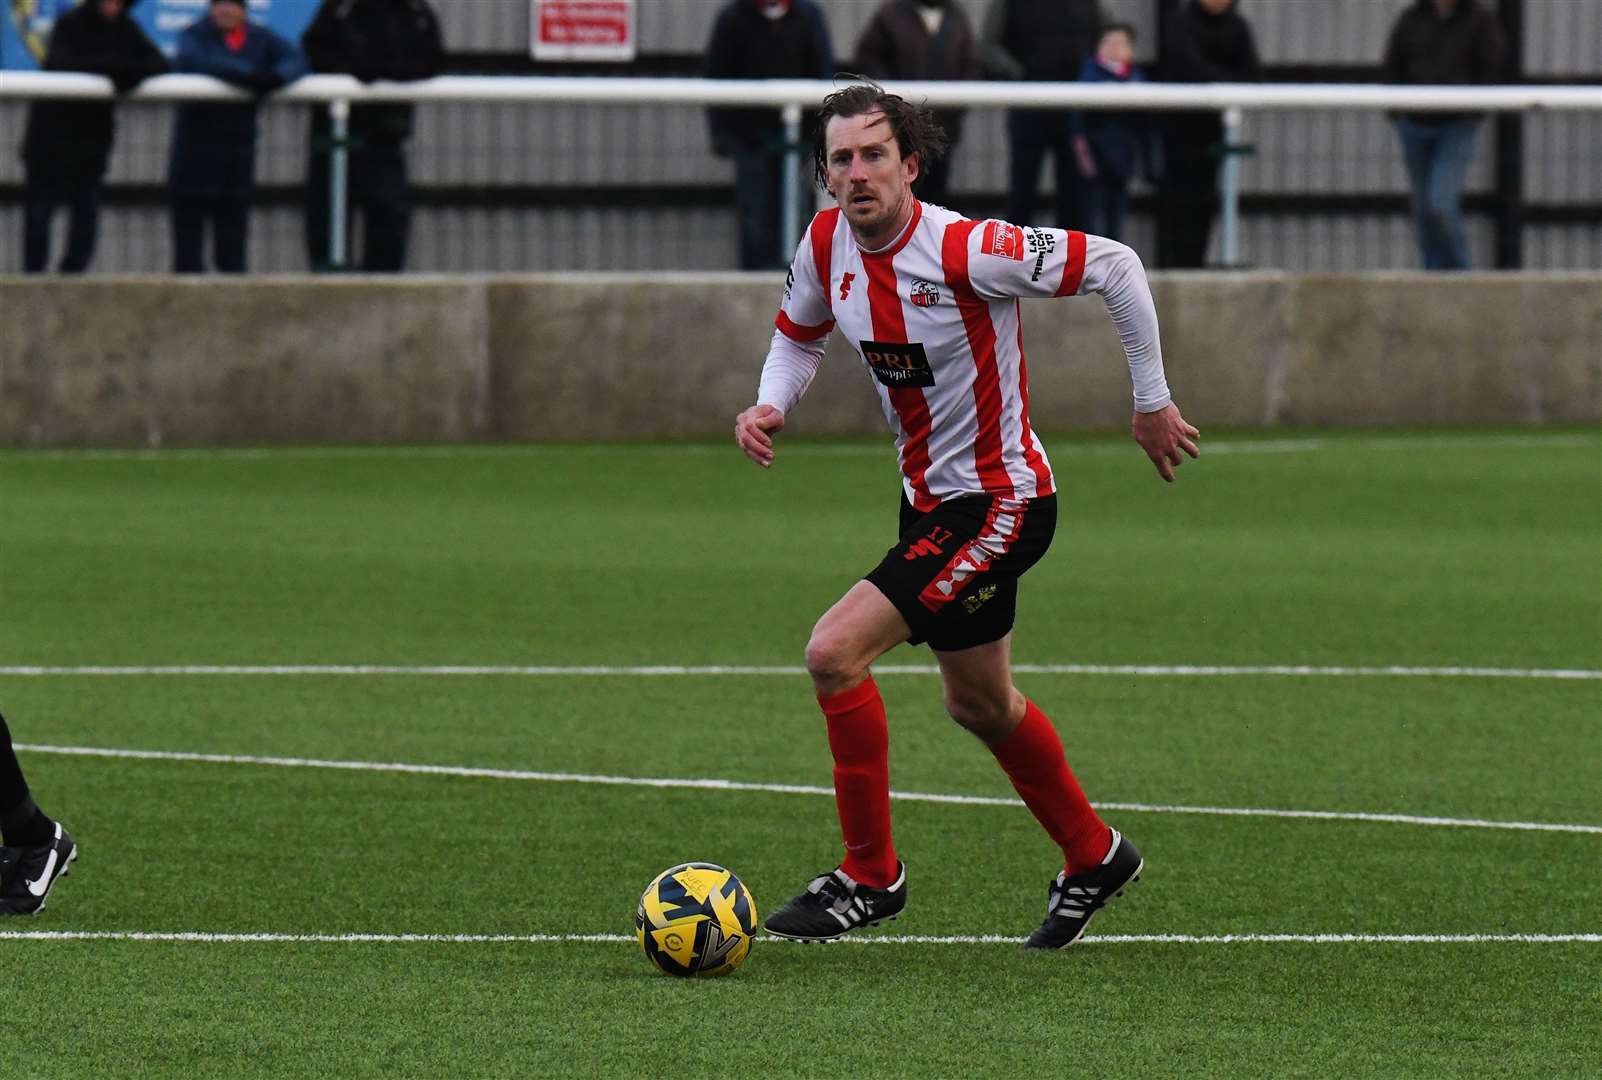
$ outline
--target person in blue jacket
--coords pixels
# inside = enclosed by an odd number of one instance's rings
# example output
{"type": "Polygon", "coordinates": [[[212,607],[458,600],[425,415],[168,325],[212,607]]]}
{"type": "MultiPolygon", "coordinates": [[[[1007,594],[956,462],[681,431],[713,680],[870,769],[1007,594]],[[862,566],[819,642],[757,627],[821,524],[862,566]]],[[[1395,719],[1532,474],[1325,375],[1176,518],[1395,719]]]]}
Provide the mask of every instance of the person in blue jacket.
{"type": "MultiPolygon", "coordinates": [[[[1127,185],[1140,164],[1147,179],[1154,181],[1160,172],[1160,148],[1153,123],[1141,114],[1086,109],[1072,113],[1070,122],[1077,165],[1086,185],[1086,231],[1113,239],[1120,239],[1128,202],[1127,185]]],[[[1103,27],[1095,54],[1085,59],[1078,80],[1086,82],[1138,83],[1146,79],[1134,62],[1135,30],[1127,24],[1111,23],[1103,27]]]]}
{"type": "Polygon", "coordinates": [[[248,20],[245,0],[211,0],[207,14],[183,31],[178,43],[175,71],[208,75],[252,92],[258,99],[247,103],[205,102],[179,105],[171,148],[169,174],[175,273],[200,273],[205,270],[203,250],[206,225],[211,224],[214,268],[224,273],[243,273],[246,268],[246,244],[249,204],[253,189],[259,97],[305,75],[309,68],[298,47],[266,27],[248,20]]]}

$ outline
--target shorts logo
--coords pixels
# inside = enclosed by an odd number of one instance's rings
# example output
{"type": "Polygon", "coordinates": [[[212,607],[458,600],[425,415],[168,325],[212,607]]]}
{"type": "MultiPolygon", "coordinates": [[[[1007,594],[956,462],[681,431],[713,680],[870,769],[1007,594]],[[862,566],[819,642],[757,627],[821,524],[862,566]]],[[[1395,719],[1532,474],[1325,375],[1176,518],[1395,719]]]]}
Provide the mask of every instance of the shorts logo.
{"type": "Polygon", "coordinates": [[[922,343],[891,343],[863,340],[859,344],[862,357],[877,379],[891,389],[910,387],[932,387],[936,383],[922,343]]]}
{"type": "Polygon", "coordinates": [[[839,297],[842,301],[848,299],[849,294],[855,274],[846,271],[842,276],[839,293],[839,297]]]}
{"type": "Polygon", "coordinates": [[[909,547],[903,555],[904,561],[912,561],[927,555],[939,555],[944,553],[941,546],[952,538],[953,534],[951,530],[936,526],[928,535],[919,539],[909,547]]]}
{"type": "Polygon", "coordinates": [[[996,595],[998,587],[994,585],[987,585],[980,588],[970,595],[964,597],[962,601],[967,614],[975,614],[982,605],[996,595]]]}
{"type": "Polygon", "coordinates": [[[939,303],[940,297],[938,288],[931,283],[921,279],[917,279],[912,283],[910,298],[913,305],[922,308],[932,307],[939,303]]]}
{"type": "Polygon", "coordinates": [[[982,238],[981,253],[997,257],[1022,261],[1024,254],[1024,232],[1017,226],[991,219],[986,224],[982,238]]]}

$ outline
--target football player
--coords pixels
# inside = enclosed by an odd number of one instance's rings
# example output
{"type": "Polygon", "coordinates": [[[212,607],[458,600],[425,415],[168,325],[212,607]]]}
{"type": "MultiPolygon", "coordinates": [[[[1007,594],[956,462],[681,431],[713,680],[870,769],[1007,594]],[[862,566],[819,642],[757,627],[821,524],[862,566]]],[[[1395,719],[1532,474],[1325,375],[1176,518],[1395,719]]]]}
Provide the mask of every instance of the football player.
{"type": "Polygon", "coordinates": [[[868,83],[838,90],[823,102],[815,148],[816,176],[837,205],[816,215],[794,258],[754,404],[736,419],[736,442],[757,465],[772,466],[775,436],[813,379],[829,332],[838,329],[867,367],[896,443],[902,475],[899,538],[882,561],[820,618],[806,647],[806,661],[827,727],[845,859],[766,919],[770,934],[819,941],[897,916],[906,904],[906,872],[891,841],[886,712],[869,665],[900,642],[928,643],[939,664],[948,714],[984,742],[1034,816],[1060,848],[1064,865],[1050,884],[1047,917],[1028,938],[1030,948],[1060,948],[1080,939],[1093,915],[1140,873],[1144,860],[1131,842],[1099,819],[1068,765],[1059,736],[1047,716],[1012,684],[1009,656],[1019,577],[1044,555],[1055,531],[1057,483],[1044,447],[1031,425],[1018,298],[1101,294],[1120,337],[1135,388],[1131,432],[1166,481],[1187,455],[1196,457],[1198,431],[1183,419],[1165,383],[1154,303],[1139,256],[1121,243],[1085,233],[970,219],[917,198],[912,187],[945,142],[929,111],[868,83]]]}

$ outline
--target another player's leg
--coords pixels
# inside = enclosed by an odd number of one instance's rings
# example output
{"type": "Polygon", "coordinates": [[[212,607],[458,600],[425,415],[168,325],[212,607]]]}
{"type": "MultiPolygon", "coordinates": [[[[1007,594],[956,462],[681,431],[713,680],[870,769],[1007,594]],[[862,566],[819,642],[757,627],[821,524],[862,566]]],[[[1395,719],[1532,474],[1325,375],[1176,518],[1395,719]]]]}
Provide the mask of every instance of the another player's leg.
{"type": "Polygon", "coordinates": [[[1140,874],[1144,861],[1132,844],[1102,821],[1084,794],[1068,763],[1058,734],[1045,714],[1015,688],[1010,677],[1010,634],[996,642],[957,651],[936,651],[945,684],[946,706],[950,716],[984,741],[1033,815],[1063,852],[1064,868],[1050,884],[1047,917],[1026,942],[1030,948],[1061,948],[1080,939],[1094,914],[1140,874]]]}
{"type": "Polygon", "coordinates": [[[807,646],[807,663],[826,722],[834,767],[834,782],[845,855],[840,866],[813,879],[806,889],[768,917],[764,925],[769,934],[806,941],[833,939],[857,928],[894,918],[906,904],[905,873],[892,842],[889,799],[888,730],[883,703],[868,667],[879,656],[907,638],[909,630],[901,615],[872,583],[859,582],[820,619],[807,646]]]}
{"type": "Polygon", "coordinates": [[[76,845],[70,833],[40,810],[32,799],[14,752],[9,729],[0,715],[0,844],[0,915],[32,914],[42,909],[55,882],[67,874],[71,863],[77,856],[76,845]]]}

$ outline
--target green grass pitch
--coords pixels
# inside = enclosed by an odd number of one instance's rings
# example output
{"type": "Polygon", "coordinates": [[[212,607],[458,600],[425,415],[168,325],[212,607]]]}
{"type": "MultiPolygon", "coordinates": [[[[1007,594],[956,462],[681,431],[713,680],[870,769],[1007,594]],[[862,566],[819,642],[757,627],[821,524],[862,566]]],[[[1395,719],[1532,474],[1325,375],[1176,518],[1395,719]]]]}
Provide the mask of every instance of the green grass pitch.
{"type": "MultiPolygon", "coordinates": [[[[1148,857],[1147,875],[1071,950],[1041,957],[1008,944],[910,940],[1027,933],[1041,915],[1056,852],[1021,806],[899,800],[893,809],[911,892],[906,916],[862,942],[810,947],[762,940],[735,977],[687,984],[654,974],[629,941],[295,941],[286,935],[627,935],[638,890],[664,866],[699,858],[735,868],[767,911],[838,857],[833,802],[823,795],[21,752],[39,801],[77,832],[83,857],[40,917],[1,924],[0,966],[6,1077],[920,1076],[1595,1076],[1602,1071],[1602,941],[1533,942],[1512,936],[1602,933],[1602,681],[1577,678],[1045,673],[1017,679],[1051,716],[1093,801],[1160,806],[1309,810],[1592,826],[1593,832],[1108,809],[1148,857]],[[1209,942],[1220,935],[1488,936],[1489,940],[1209,942]],[[49,932],[268,934],[269,940],[50,939],[49,932]]],[[[24,674],[25,667],[220,665],[797,666],[811,624],[892,542],[898,482],[886,443],[787,440],[769,473],[722,445],[657,444],[125,454],[3,452],[0,464],[0,705],[24,744],[827,787],[828,747],[804,674],[24,674]]],[[[1221,436],[1168,487],[1127,439],[1048,439],[1063,494],[1057,543],[1023,586],[1014,658],[1021,664],[1438,667],[1595,671],[1602,667],[1602,436],[1596,431],[1221,436]]],[[[989,754],[942,716],[935,677],[883,674],[898,792],[1011,797],[989,754]]],[[[884,664],[929,664],[926,650],[898,649],[884,664]]]]}

